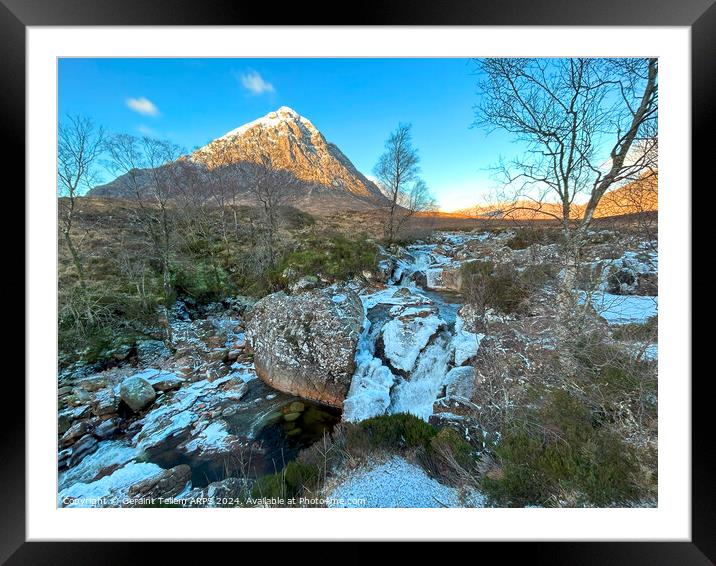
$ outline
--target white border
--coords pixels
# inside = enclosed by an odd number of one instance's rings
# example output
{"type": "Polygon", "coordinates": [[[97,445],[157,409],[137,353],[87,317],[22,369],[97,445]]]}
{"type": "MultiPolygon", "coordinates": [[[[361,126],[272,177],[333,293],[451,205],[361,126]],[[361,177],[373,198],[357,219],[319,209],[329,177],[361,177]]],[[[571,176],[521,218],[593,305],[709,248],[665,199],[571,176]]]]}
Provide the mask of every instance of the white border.
{"type": "Polygon", "coordinates": [[[500,28],[496,27],[350,28],[32,28],[27,28],[27,190],[28,296],[26,413],[27,417],[27,540],[146,540],[339,539],[625,540],[690,540],[690,40],[690,28],[500,28]],[[660,56],[660,213],[659,478],[659,507],[655,509],[438,509],[434,510],[212,509],[56,509],[56,349],[54,336],[56,305],[56,209],[55,205],[56,107],[56,60],[57,56],[222,56],[286,56],[295,56],[610,56],[660,56]]]}

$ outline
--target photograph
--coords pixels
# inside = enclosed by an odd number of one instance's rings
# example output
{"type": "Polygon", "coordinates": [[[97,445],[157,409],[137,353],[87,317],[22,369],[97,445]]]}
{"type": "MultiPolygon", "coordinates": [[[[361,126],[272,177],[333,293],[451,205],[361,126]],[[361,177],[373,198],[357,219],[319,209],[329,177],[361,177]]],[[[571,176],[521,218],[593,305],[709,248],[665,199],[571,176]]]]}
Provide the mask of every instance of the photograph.
{"type": "MultiPolygon", "coordinates": [[[[659,508],[659,57],[533,57],[527,49],[517,57],[57,57],[56,123],[43,124],[56,138],[56,178],[57,376],[44,381],[56,394],[56,501],[45,502],[55,508],[659,508]]],[[[688,188],[669,185],[665,164],[663,194],[688,188]]]]}

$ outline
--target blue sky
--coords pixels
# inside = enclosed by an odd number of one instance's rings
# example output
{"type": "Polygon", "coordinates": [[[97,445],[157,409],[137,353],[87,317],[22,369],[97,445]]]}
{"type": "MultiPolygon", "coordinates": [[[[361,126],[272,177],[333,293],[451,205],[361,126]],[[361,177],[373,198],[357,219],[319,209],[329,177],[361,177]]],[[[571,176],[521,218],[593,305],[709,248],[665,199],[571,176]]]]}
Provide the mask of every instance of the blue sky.
{"type": "Polygon", "coordinates": [[[444,211],[475,204],[493,186],[487,168],[502,156],[511,157],[517,150],[506,135],[498,132],[489,135],[472,125],[474,115],[473,106],[477,103],[475,67],[470,60],[461,59],[113,59],[60,59],[59,65],[58,115],[75,114],[87,116],[110,131],[168,138],[188,151],[286,104],[313,122],[330,142],[336,143],[361,171],[370,176],[388,135],[400,122],[413,124],[414,143],[421,156],[422,173],[444,211]]]}

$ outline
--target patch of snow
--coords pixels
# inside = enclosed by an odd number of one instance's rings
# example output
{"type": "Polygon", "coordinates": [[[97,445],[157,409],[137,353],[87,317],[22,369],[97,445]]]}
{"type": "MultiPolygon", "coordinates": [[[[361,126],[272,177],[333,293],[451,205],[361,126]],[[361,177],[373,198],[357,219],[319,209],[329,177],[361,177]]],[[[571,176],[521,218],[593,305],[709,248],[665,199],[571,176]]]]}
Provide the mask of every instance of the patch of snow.
{"type": "Polygon", "coordinates": [[[354,472],[327,495],[327,506],[335,508],[424,508],[461,507],[458,491],[431,479],[420,467],[409,463],[402,458],[396,456],[382,464],[374,464],[354,472]]]}
{"type": "MultiPolygon", "coordinates": [[[[610,324],[644,323],[651,317],[658,314],[658,297],[654,296],[617,295],[601,292],[596,292],[591,295],[591,303],[597,313],[610,324]]],[[[580,304],[584,304],[586,297],[586,293],[581,293],[579,298],[580,304]]]]}
{"type": "Polygon", "coordinates": [[[208,452],[216,450],[226,450],[230,449],[230,436],[226,427],[226,423],[222,421],[213,421],[199,432],[194,434],[191,440],[185,444],[185,451],[190,454],[196,452],[208,452]]]}

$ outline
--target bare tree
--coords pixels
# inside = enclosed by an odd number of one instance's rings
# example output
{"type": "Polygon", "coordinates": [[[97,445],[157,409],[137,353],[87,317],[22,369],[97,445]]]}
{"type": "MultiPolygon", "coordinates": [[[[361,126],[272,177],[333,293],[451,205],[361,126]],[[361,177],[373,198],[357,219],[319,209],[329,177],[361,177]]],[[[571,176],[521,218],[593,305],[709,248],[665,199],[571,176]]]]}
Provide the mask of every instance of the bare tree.
{"type": "Polygon", "coordinates": [[[559,221],[563,232],[561,289],[557,297],[558,316],[557,337],[564,347],[560,349],[560,361],[569,372],[575,370],[575,360],[568,350],[578,334],[587,305],[578,309],[578,296],[574,291],[585,237],[601,199],[608,190],[643,174],[654,167],[657,132],[658,94],[658,59],[598,59],[594,58],[534,59],[491,58],[476,61],[482,77],[479,83],[480,102],[476,109],[476,124],[492,130],[500,129],[509,133],[527,149],[525,155],[499,167],[507,190],[515,191],[511,212],[522,210],[559,221]],[[587,202],[583,205],[574,199],[581,195],[587,202]]]}
{"type": "Polygon", "coordinates": [[[266,252],[266,262],[268,266],[274,266],[277,255],[278,236],[281,225],[281,208],[287,204],[299,182],[292,173],[286,170],[275,168],[268,156],[259,156],[255,162],[246,162],[241,164],[241,171],[239,175],[246,184],[250,196],[255,200],[259,207],[261,223],[260,231],[262,238],[262,246],[266,252]]]}
{"type": "Polygon", "coordinates": [[[234,236],[238,236],[240,229],[237,211],[237,198],[244,186],[241,175],[241,168],[237,163],[235,153],[231,147],[226,144],[217,144],[202,160],[205,165],[206,185],[209,191],[209,198],[219,209],[221,216],[222,238],[227,242],[229,230],[228,226],[229,222],[228,218],[231,214],[233,221],[233,228],[234,236]]]}
{"type": "Polygon", "coordinates": [[[85,278],[83,262],[80,253],[73,240],[72,233],[78,198],[96,183],[98,176],[97,166],[103,150],[104,138],[104,131],[87,118],[78,116],[68,116],[60,123],[58,131],[58,194],[66,198],[59,201],[61,212],[61,231],[63,239],[72,258],[80,285],[85,287],[85,278]]]}
{"type": "Polygon", "coordinates": [[[167,319],[167,309],[172,295],[171,274],[172,252],[175,233],[176,207],[172,203],[172,199],[180,193],[183,180],[182,171],[185,164],[179,160],[181,153],[179,147],[170,142],[147,137],[139,138],[126,134],[117,134],[108,140],[109,167],[117,175],[122,177],[116,181],[123,183],[123,188],[137,203],[137,218],[151,242],[151,250],[162,277],[163,304],[164,318],[167,319]]]}
{"type": "Polygon", "coordinates": [[[589,227],[598,204],[606,191],[623,181],[632,178],[653,165],[650,139],[656,141],[655,129],[658,108],[657,59],[528,59],[490,58],[476,61],[483,77],[479,84],[481,102],[476,109],[476,124],[509,132],[527,147],[527,155],[501,167],[506,185],[514,188],[529,208],[560,221],[568,241],[573,244],[589,227]],[[573,231],[573,206],[578,195],[586,195],[588,200],[573,231]],[[546,205],[550,195],[557,197],[559,210],[546,205]]]}
{"type": "Polygon", "coordinates": [[[408,220],[417,213],[429,211],[435,209],[435,200],[431,194],[425,181],[419,177],[419,158],[417,150],[412,145],[411,124],[399,124],[395,131],[391,133],[385,144],[385,150],[374,168],[374,172],[389,201],[386,222],[384,230],[388,245],[393,244],[397,236],[408,220]]]}

